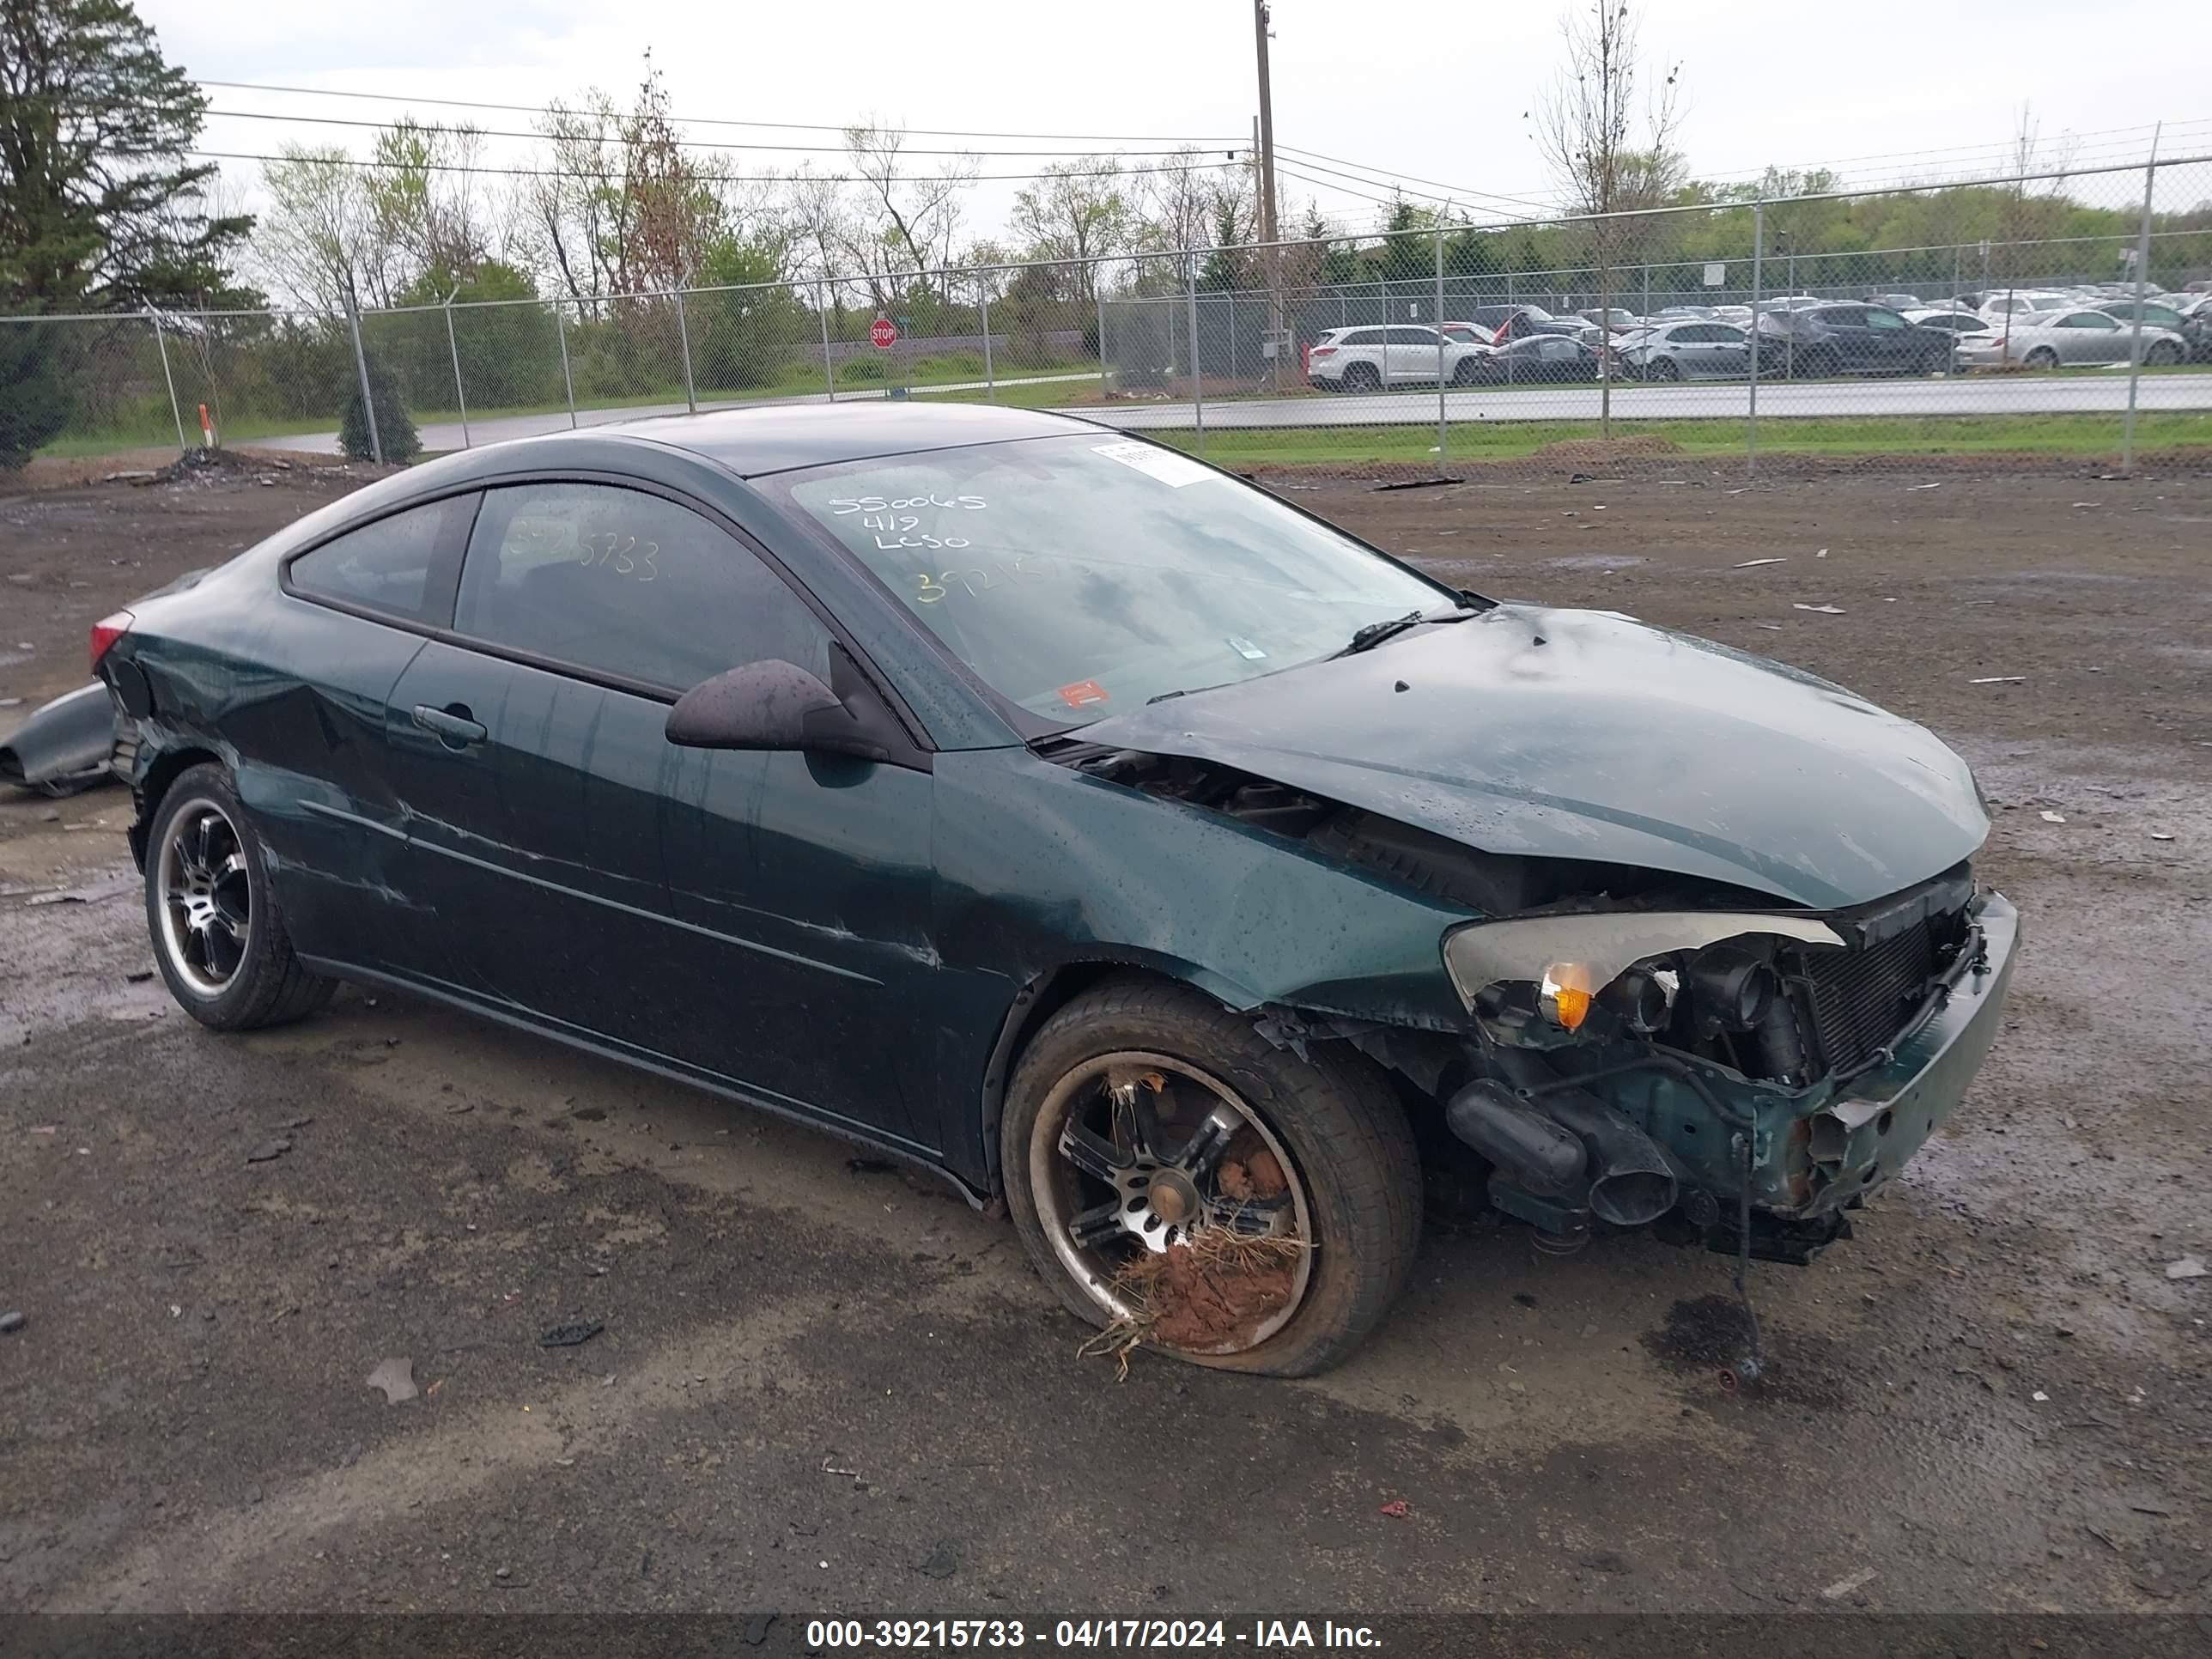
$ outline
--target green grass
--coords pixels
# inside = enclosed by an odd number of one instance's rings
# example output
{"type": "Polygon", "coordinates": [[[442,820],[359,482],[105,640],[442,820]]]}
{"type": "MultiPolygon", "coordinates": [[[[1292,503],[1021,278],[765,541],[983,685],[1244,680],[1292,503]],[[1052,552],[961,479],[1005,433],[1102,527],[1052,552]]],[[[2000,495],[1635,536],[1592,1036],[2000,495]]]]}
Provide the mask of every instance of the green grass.
{"type": "MultiPolygon", "coordinates": [[[[980,352],[954,352],[919,356],[905,365],[885,362],[885,380],[841,377],[836,390],[841,398],[880,393],[894,384],[905,384],[920,393],[933,386],[985,379],[984,365],[980,352]]],[[[134,449],[173,447],[177,434],[164,402],[155,413],[125,425],[64,435],[40,447],[40,455],[78,459],[134,449]]],[[[696,398],[702,405],[721,405],[822,394],[828,387],[820,367],[799,361],[775,384],[744,387],[698,386],[696,398]]],[[[1021,388],[1018,382],[1029,376],[1097,373],[1099,365],[1093,360],[1070,362],[1048,368],[1012,368],[995,364],[1000,402],[1046,407],[1082,390],[1079,381],[1021,388]]],[[[284,419],[246,416],[218,419],[218,436],[227,444],[256,443],[337,429],[342,412],[335,407],[326,416],[284,419]]],[[[647,392],[605,397],[578,391],[579,410],[620,410],[684,404],[681,382],[647,392]]],[[[467,416],[471,424],[515,416],[564,415],[569,408],[565,400],[482,407],[471,404],[467,416]]],[[[460,422],[459,409],[410,409],[416,427],[460,422]]],[[[988,394],[981,391],[941,394],[951,399],[982,401],[988,394]]],[[[198,435],[188,408],[186,436],[195,445],[198,435]]]]}
{"type": "MultiPolygon", "coordinates": [[[[1758,446],[1760,454],[1850,455],[2013,454],[2096,456],[2116,453],[2121,443],[2121,416],[2100,414],[1765,418],[1759,424],[1758,446]]],[[[1292,429],[1212,429],[1205,434],[1202,453],[1215,464],[1332,465],[1362,462],[1438,463],[1433,425],[1391,428],[1292,429]]],[[[1600,434],[1595,421],[1456,422],[1449,428],[1444,463],[1518,460],[1555,443],[1593,441],[1600,434]]],[[[1613,439],[1664,439],[1686,456],[1741,455],[1746,448],[1745,422],[1738,419],[1613,422],[1613,439]]],[[[2135,428],[2137,449],[2212,444],[2212,411],[2140,413],[2135,428]]],[[[1199,434],[1190,431],[1157,431],[1145,435],[1200,453],[1199,434]]]]}

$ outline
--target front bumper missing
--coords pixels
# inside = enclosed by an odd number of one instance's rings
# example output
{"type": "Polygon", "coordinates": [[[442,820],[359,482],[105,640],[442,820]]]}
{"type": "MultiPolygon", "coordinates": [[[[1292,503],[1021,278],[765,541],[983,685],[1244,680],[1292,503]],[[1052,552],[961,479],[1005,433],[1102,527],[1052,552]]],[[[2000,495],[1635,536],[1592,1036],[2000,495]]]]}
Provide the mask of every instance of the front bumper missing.
{"type": "Polygon", "coordinates": [[[1951,988],[1934,1015],[1897,1046],[1888,1060],[1864,1073],[1802,1120],[1787,1154],[1794,1204],[1779,1207],[1802,1218],[1826,1213],[1868,1194],[1897,1174],[1934,1133],[1954,1115],[1997,1035],[2021,929],[2016,908],[1997,893],[1983,896],[1976,916],[1983,946],[1976,964],[1951,988]]]}

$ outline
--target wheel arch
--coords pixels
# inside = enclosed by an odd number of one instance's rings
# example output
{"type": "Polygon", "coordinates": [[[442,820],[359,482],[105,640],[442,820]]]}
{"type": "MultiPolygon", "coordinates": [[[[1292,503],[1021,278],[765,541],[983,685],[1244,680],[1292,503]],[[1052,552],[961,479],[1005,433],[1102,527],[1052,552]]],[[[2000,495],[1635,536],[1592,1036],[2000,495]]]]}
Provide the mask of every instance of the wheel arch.
{"type": "Polygon", "coordinates": [[[1201,992],[1231,1010],[1252,1010],[1261,1000],[1248,990],[1198,966],[1146,951],[1133,951],[1068,959],[1041,970],[1028,979],[1009,1004],[988,1058],[981,1085],[978,1127],[990,1206],[995,1213],[1004,1206],[1004,1182],[1000,1156],[1000,1132],[1008,1079],[1031,1038],[1052,1016],[1082,994],[1115,977],[1146,978],[1163,983],[1183,985],[1201,992]]]}
{"type": "Polygon", "coordinates": [[[198,764],[209,763],[228,766],[227,757],[214,748],[194,742],[156,751],[134,785],[135,820],[127,836],[135,862],[143,872],[144,867],[149,831],[167,792],[181,775],[198,764]]]}

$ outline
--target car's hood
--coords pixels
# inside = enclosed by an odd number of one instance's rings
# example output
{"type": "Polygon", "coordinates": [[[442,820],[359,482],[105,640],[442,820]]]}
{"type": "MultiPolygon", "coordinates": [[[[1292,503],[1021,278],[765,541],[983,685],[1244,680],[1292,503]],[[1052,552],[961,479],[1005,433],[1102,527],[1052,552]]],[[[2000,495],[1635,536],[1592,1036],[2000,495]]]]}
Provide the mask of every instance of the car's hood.
{"type": "Polygon", "coordinates": [[[1369,651],[1159,702],[1085,727],[1085,738],[1127,749],[1212,761],[1380,814],[1486,851],[1590,860],[1727,881],[1823,909],[1876,899],[1940,872],[1974,853],[1989,828],[1966,764],[1930,733],[1817,678],[1723,647],[1608,613],[1510,605],[1462,622],[1416,630],[1369,651]]]}

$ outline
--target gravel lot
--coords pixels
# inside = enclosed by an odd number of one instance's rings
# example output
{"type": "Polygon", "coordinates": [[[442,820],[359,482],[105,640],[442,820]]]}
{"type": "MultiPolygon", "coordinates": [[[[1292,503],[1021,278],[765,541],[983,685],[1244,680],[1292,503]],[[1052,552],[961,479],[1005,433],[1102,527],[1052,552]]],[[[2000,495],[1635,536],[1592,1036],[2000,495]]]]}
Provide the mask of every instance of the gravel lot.
{"type": "MultiPolygon", "coordinates": [[[[27,1316],[0,1347],[0,1605],[54,1611],[756,1609],[998,1616],[1042,1607],[1165,1616],[1372,1611],[2212,1611],[2212,1281],[2168,1274],[2180,1257],[2212,1257],[2212,481],[1930,474],[1741,487],[1734,467],[1611,483],[1505,483],[1395,492],[1278,476],[1296,500],[1484,592],[1617,609],[1800,664],[1930,724],[1966,754],[2002,810],[1982,869],[2020,902],[2028,931],[2006,1027],[1965,1114],[1814,1267],[1753,1268],[1773,1364],[1763,1388],[1729,1396],[1711,1379],[1736,1340],[1724,1259],[1625,1239],[1557,1260],[1478,1218],[1437,1218],[1412,1295],[1355,1364],[1312,1383],[1247,1382],[1140,1356],[1120,1383],[1023,1264],[1011,1229],[806,1131],[400,998],[346,993],[326,1017],[252,1039],[214,1038],[167,1004],[133,894],[38,903],[127,868],[121,793],[0,801],[0,1309],[27,1316]],[[416,1396],[392,1405],[363,1379],[388,1358],[410,1360],[416,1396]],[[543,1332],[583,1320],[605,1328],[580,1347],[541,1346],[543,1332]]],[[[214,561],[359,480],[286,472],[0,496],[0,696],[36,700],[77,684],[88,623],[185,568],[214,561]]]]}

